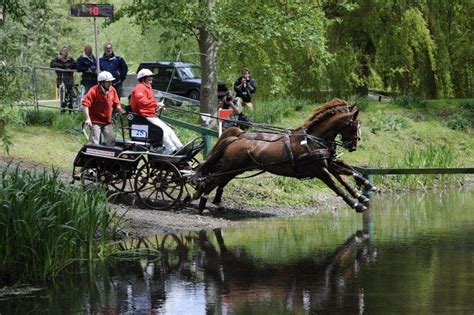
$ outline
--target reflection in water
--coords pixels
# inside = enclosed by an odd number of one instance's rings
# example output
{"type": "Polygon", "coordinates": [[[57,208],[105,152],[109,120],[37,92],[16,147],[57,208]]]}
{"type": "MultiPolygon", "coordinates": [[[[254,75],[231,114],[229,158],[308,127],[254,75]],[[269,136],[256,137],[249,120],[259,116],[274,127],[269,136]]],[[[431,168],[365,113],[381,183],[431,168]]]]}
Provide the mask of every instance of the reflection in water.
{"type": "Polygon", "coordinates": [[[470,192],[462,194],[433,195],[428,198],[385,198],[374,202],[375,208],[362,217],[350,211],[299,219],[258,223],[240,229],[191,232],[177,235],[169,234],[120,243],[120,249],[128,253],[149,254],[132,259],[110,261],[90,267],[90,272],[68,276],[34,298],[0,299],[0,314],[22,314],[28,311],[54,313],[98,313],[102,314],[143,313],[188,314],[263,314],[306,313],[334,311],[348,313],[410,313],[443,311],[448,312],[474,310],[472,299],[474,273],[472,269],[474,246],[471,235],[474,228],[473,197],[470,192]]]}

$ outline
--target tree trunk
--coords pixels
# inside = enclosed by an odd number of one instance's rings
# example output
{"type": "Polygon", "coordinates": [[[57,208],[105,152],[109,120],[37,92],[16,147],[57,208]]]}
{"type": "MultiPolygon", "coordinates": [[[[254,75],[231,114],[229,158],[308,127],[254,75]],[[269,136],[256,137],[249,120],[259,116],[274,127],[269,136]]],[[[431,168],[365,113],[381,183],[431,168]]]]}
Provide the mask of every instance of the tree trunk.
{"type": "MultiPolygon", "coordinates": [[[[217,103],[217,79],[216,66],[217,44],[216,38],[204,27],[199,30],[199,45],[201,65],[202,85],[201,84],[200,112],[205,113],[210,113],[217,103]]],[[[204,0],[205,3],[212,14],[214,7],[214,0],[204,0]]]]}

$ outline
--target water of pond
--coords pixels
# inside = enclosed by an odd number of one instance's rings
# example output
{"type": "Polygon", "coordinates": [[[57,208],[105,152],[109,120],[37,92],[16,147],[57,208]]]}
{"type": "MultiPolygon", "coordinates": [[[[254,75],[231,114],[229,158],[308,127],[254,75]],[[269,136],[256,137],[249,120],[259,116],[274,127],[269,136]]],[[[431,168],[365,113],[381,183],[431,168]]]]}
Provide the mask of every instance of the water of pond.
{"type": "Polygon", "coordinates": [[[316,216],[253,222],[237,228],[152,237],[123,244],[126,248],[147,248],[154,256],[147,258],[110,263],[94,267],[94,271],[81,275],[73,275],[41,292],[27,297],[0,298],[0,314],[51,313],[99,313],[114,314],[131,313],[204,314],[280,314],[327,312],[362,313],[474,313],[474,190],[469,190],[397,196],[375,196],[371,214],[363,216],[348,209],[316,216]]]}

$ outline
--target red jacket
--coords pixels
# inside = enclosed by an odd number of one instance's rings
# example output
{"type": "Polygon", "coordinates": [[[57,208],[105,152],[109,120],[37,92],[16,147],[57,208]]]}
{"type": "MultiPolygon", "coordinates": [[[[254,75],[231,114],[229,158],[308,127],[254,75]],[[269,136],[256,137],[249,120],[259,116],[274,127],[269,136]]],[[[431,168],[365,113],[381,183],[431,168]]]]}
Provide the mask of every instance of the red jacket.
{"type": "Polygon", "coordinates": [[[108,124],[112,123],[112,110],[120,104],[120,101],[117,93],[114,87],[111,85],[106,96],[103,91],[99,83],[90,89],[83,100],[82,105],[89,108],[89,115],[92,123],[99,124],[108,124]]]}
{"type": "Polygon", "coordinates": [[[130,104],[131,110],[141,116],[148,117],[155,117],[156,113],[157,101],[155,100],[153,92],[151,88],[151,85],[144,82],[139,82],[133,89],[131,93],[130,104]]]}

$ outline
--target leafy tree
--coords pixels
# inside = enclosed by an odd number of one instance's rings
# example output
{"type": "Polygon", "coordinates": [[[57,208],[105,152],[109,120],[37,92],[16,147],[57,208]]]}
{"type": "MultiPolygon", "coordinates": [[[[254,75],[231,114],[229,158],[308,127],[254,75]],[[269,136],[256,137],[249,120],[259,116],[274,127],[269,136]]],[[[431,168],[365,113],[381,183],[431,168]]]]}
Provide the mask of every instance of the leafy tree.
{"type": "MultiPolygon", "coordinates": [[[[326,16],[334,22],[329,28],[331,51],[337,54],[351,51],[356,57],[358,66],[352,65],[350,69],[354,78],[353,82],[360,92],[366,93],[369,86],[387,89],[404,94],[415,94],[431,98],[457,96],[467,91],[472,94],[472,48],[472,24],[471,14],[473,6],[472,1],[458,1],[454,3],[437,1],[380,0],[382,1],[358,0],[349,10],[336,4],[325,8],[326,16]],[[458,65],[462,59],[463,67],[458,65]]],[[[336,67],[347,67],[347,59],[343,59],[344,63],[336,67]]]]}
{"type": "MultiPolygon", "coordinates": [[[[316,86],[310,86],[318,90],[323,80],[323,68],[329,57],[326,50],[325,33],[325,21],[320,7],[310,3],[293,3],[278,1],[269,3],[203,0],[199,1],[136,1],[117,12],[115,21],[125,16],[134,17],[136,22],[145,30],[151,26],[160,25],[186,35],[190,38],[194,37],[198,44],[202,69],[202,83],[201,112],[208,112],[214,107],[217,88],[217,60],[222,67],[221,72],[238,74],[243,65],[253,68],[254,72],[266,78],[259,91],[268,91],[272,95],[280,95],[290,93],[291,89],[304,83],[316,81],[316,86]],[[222,57],[218,57],[218,51],[222,51],[222,57]]],[[[225,78],[232,84],[234,79],[229,76],[225,78]]]]}

